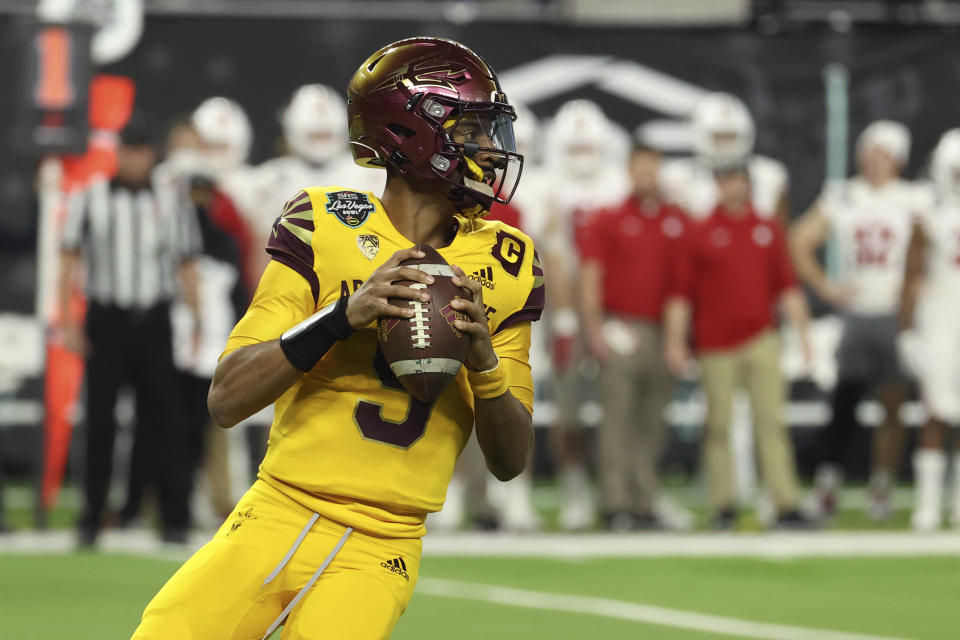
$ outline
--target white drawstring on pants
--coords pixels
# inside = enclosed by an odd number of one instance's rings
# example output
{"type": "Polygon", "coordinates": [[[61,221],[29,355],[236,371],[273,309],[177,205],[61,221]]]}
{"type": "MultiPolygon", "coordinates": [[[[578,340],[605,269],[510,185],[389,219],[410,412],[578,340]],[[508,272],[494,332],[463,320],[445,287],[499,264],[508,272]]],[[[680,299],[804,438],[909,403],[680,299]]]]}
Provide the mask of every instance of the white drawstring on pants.
{"type": "MultiPolygon", "coordinates": [[[[320,566],[306,583],[270,626],[261,640],[267,640],[284,622],[293,609],[305,595],[308,590],[312,587],[339,552],[353,531],[353,527],[347,527],[337,543],[320,566]]],[[[275,579],[290,560],[312,527],[320,517],[318,513],[313,513],[287,553],[274,570],[267,576],[262,586],[266,585],[275,579]]]]}

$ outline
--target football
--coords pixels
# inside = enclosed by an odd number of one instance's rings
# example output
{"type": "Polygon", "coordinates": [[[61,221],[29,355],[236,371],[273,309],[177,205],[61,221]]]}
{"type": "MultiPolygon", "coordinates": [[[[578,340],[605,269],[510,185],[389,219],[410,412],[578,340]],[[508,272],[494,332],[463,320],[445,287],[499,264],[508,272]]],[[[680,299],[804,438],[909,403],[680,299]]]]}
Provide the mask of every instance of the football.
{"type": "Polygon", "coordinates": [[[428,302],[394,298],[389,299],[390,304],[402,307],[411,306],[416,314],[411,318],[381,317],[378,323],[378,338],[381,350],[392,371],[404,388],[416,399],[428,402],[436,400],[457,374],[467,354],[470,342],[469,336],[459,331],[454,324],[455,319],[467,320],[467,315],[453,309],[450,303],[456,298],[469,298],[469,291],[452,283],[453,271],[444,258],[433,248],[427,245],[418,245],[417,249],[425,253],[424,258],[404,260],[400,265],[413,267],[434,276],[434,283],[430,285],[403,280],[395,283],[425,290],[432,296],[428,302]]]}

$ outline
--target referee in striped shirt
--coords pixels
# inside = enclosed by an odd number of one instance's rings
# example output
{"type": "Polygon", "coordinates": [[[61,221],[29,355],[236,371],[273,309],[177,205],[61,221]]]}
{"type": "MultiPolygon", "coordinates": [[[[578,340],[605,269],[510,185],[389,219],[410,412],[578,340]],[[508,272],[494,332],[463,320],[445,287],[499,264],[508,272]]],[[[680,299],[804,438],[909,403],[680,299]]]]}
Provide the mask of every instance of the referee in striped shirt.
{"type": "MultiPolygon", "coordinates": [[[[191,479],[189,441],[176,412],[179,391],[172,355],[170,305],[175,295],[181,295],[193,310],[199,336],[198,296],[195,257],[199,252],[200,237],[193,206],[173,188],[152,179],[156,157],[145,125],[135,117],[122,133],[118,148],[116,174],[111,180],[99,179],[71,198],[62,236],[60,290],[61,318],[71,318],[66,310],[75,282],[84,275],[88,305],[84,328],[68,324],[63,329],[67,347],[85,356],[87,395],[86,407],[85,508],[79,524],[80,546],[93,546],[100,530],[110,481],[116,425],[114,414],[119,387],[130,384],[136,397],[135,443],[131,463],[131,490],[134,494],[147,482],[158,486],[163,538],[171,542],[184,542],[189,521],[188,501],[191,479]]],[[[132,505],[139,502],[139,496],[127,496],[132,505]]]]}

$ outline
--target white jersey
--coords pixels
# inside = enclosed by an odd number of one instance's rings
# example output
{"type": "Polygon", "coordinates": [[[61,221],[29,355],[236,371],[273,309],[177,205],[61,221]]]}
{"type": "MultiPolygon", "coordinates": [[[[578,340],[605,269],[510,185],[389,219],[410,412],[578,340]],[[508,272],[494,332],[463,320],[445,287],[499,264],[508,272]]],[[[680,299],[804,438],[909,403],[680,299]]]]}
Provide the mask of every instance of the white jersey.
{"type": "Polygon", "coordinates": [[[897,179],[875,189],[859,176],[846,180],[828,183],[820,196],[818,207],[830,225],[839,260],[839,281],[852,287],[853,295],[847,310],[859,315],[887,315],[897,312],[905,266],[905,260],[914,222],[924,208],[925,191],[912,183],[897,179]]]}
{"type": "MultiPolygon", "coordinates": [[[[208,220],[200,220],[204,213],[197,211],[199,225],[197,231],[203,239],[202,252],[196,259],[198,297],[201,304],[200,332],[198,343],[194,343],[194,313],[181,297],[176,298],[171,308],[174,363],[178,369],[202,378],[212,378],[227,338],[239,318],[235,290],[240,278],[240,265],[232,261],[231,256],[221,254],[226,245],[223,240],[224,230],[213,228],[208,220]]],[[[204,168],[196,162],[196,157],[188,153],[181,153],[155,168],[155,179],[180,193],[184,200],[188,200],[189,181],[195,176],[205,175],[204,168]]],[[[249,206],[252,191],[242,178],[250,178],[252,168],[247,165],[242,165],[225,174],[226,184],[222,178],[219,183],[238,210],[243,211],[237,200],[246,197],[249,206]],[[229,184],[234,185],[233,193],[227,193],[226,189],[229,184]]]]}
{"type": "Polygon", "coordinates": [[[932,186],[928,189],[929,205],[918,219],[927,241],[927,258],[925,283],[917,303],[915,318],[919,340],[915,347],[916,368],[922,396],[927,409],[934,417],[954,423],[960,422],[960,325],[956,320],[960,307],[960,200],[935,197],[932,186]]]}
{"type": "Polygon", "coordinates": [[[386,179],[386,171],[358,166],[349,151],[321,165],[312,164],[292,154],[268,160],[256,168],[253,182],[256,188],[255,205],[250,215],[249,222],[253,235],[255,248],[261,248],[265,243],[273,224],[282,211],[284,204],[300,190],[313,186],[326,185],[340,186],[382,194],[386,179]]]}
{"type": "Polygon", "coordinates": [[[537,246],[541,246],[547,223],[546,204],[551,182],[548,174],[541,166],[533,165],[528,167],[525,163],[521,180],[513,197],[510,204],[520,212],[522,231],[533,238],[537,246]]]}
{"type": "Polygon", "coordinates": [[[956,313],[960,308],[960,202],[943,200],[935,202],[920,216],[919,221],[927,241],[927,259],[925,285],[919,300],[917,309],[918,323],[921,327],[936,330],[942,328],[957,334],[960,329],[956,319],[956,313]]]}
{"type": "MultiPolygon", "coordinates": [[[[717,204],[717,188],[712,170],[693,157],[665,161],[662,167],[660,179],[664,197],[684,210],[693,219],[704,219],[712,213],[717,204]]],[[[752,156],[747,166],[752,192],[752,202],[757,215],[762,218],[775,218],[780,201],[786,193],[788,182],[788,174],[783,164],[776,160],[763,156],[752,156]]]]}
{"type": "Polygon", "coordinates": [[[214,179],[217,188],[230,199],[241,215],[249,223],[249,218],[255,210],[257,205],[257,169],[250,165],[243,164],[227,170],[217,175],[214,179]]]}
{"type": "Polygon", "coordinates": [[[578,178],[551,174],[543,186],[543,214],[544,220],[543,243],[544,251],[556,255],[563,255],[575,263],[578,255],[576,240],[580,231],[589,221],[591,215],[599,210],[620,204],[631,193],[631,181],[623,165],[618,164],[605,167],[591,176],[578,178]]]}
{"type": "Polygon", "coordinates": [[[183,300],[178,299],[171,308],[171,320],[174,339],[174,361],[177,368],[203,378],[212,378],[227,339],[239,318],[231,294],[240,274],[237,266],[202,255],[197,261],[198,295],[202,305],[199,340],[194,351],[193,339],[194,323],[193,313],[183,300]]]}
{"type": "MultiPolygon", "coordinates": [[[[550,185],[549,174],[539,165],[525,163],[521,180],[510,203],[519,211],[521,219],[521,230],[533,238],[536,246],[542,246],[542,239],[546,231],[546,203],[550,185]]],[[[551,372],[551,363],[549,351],[549,339],[548,322],[537,322],[532,325],[531,345],[529,359],[535,386],[544,385],[551,372]]]]}

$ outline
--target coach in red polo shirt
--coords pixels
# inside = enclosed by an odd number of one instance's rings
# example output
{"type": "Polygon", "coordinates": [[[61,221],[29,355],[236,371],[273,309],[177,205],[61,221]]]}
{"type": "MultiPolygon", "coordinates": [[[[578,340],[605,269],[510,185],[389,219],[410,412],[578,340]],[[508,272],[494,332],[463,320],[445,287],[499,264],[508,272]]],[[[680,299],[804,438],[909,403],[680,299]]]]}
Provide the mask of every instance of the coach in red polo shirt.
{"type": "Polygon", "coordinates": [[[584,329],[589,349],[600,365],[600,395],[604,418],[597,435],[604,523],[611,529],[664,527],[674,523],[657,518],[657,469],[665,431],[664,412],[674,381],[663,361],[661,320],[665,301],[675,275],[679,246],[686,225],[683,212],[662,202],[658,190],[659,154],[653,149],[638,145],[631,153],[629,168],[633,183],[633,193],[617,207],[596,213],[581,234],[580,298],[584,329]]]}
{"type": "Polygon", "coordinates": [[[762,475],[776,502],[779,526],[801,526],[805,522],[797,510],[798,494],[793,450],[781,416],[787,390],[780,366],[780,343],[773,313],[778,303],[791,323],[798,329],[808,354],[808,308],[796,280],[779,223],[757,217],[751,205],[749,176],[740,166],[716,172],[719,205],[708,219],[690,226],[683,244],[676,283],[666,309],[666,362],[675,373],[685,369],[690,359],[687,338],[692,316],[693,340],[701,364],[703,385],[707,398],[707,415],[704,451],[710,500],[715,511],[713,526],[721,530],[734,527],[737,519],[729,435],[733,394],[742,385],[749,395],[762,475]]]}

